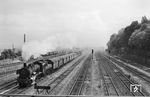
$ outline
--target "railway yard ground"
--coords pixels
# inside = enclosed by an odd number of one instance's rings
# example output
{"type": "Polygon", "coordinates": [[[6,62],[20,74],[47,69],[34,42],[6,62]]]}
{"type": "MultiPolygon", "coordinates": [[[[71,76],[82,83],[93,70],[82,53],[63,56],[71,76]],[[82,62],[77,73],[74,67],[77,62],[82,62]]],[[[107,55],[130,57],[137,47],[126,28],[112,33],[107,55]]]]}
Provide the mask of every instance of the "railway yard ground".
{"type": "Polygon", "coordinates": [[[51,74],[48,75],[40,79],[37,83],[37,85],[44,86],[50,86],[50,89],[48,90],[39,89],[39,91],[36,90],[38,89],[34,89],[34,85],[24,88],[19,88],[19,87],[16,80],[17,76],[15,72],[15,68],[20,68],[21,65],[17,65],[10,69],[9,66],[8,66],[4,68],[0,67],[1,71],[5,71],[4,73],[0,71],[0,94],[5,97],[5,95],[13,95],[18,97],[20,97],[16,95],[58,95],[56,96],[65,95],[73,95],[72,97],[76,95],[86,95],[90,97],[91,96],[150,96],[150,72],[148,72],[148,69],[144,69],[147,67],[142,68],[136,65],[121,59],[121,58],[115,56],[111,56],[105,52],[96,51],[94,54],[91,54],[91,51],[84,51],[81,55],[66,64],[51,74]],[[6,69],[7,67],[10,72],[6,73],[6,69]]]}

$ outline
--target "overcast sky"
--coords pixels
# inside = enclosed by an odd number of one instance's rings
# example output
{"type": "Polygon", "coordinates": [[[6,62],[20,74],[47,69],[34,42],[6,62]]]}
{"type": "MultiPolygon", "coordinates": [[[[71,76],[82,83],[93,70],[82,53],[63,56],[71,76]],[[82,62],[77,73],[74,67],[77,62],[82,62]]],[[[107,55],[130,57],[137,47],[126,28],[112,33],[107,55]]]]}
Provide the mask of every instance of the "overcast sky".
{"type": "Polygon", "coordinates": [[[110,37],[111,33],[117,33],[121,28],[126,26],[130,24],[134,20],[140,21],[142,16],[146,16],[150,19],[150,0],[0,0],[0,48],[10,48],[13,43],[14,43],[16,47],[21,47],[23,44],[23,34],[26,33],[27,35],[27,41],[42,40],[57,33],[71,33],[76,39],[78,46],[94,46],[98,47],[101,46],[105,46],[110,37]]]}

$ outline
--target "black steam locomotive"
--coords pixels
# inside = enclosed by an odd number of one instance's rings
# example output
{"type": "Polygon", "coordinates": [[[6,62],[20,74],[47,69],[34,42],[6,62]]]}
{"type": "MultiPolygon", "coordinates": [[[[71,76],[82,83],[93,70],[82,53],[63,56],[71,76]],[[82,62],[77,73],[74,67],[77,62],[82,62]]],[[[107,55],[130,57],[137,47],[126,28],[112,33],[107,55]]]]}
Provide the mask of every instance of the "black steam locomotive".
{"type": "Polygon", "coordinates": [[[39,79],[46,75],[50,74],[53,70],[55,70],[59,68],[63,65],[67,63],[75,58],[82,53],[77,52],[79,53],[73,53],[57,57],[58,58],[46,59],[39,60],[27,65],[28,64],[24,63],[24,67],[16,71],[16,72],[19,76],[18,75],[17,81],[20,87],[23,87],[30,86],[39,79]]]}

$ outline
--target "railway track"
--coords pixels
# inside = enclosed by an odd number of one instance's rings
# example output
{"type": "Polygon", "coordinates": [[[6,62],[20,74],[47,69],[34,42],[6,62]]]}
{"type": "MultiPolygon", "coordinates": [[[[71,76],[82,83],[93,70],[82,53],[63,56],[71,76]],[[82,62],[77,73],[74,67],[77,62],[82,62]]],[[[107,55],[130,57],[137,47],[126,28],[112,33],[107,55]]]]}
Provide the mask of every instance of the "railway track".
{"type": "MultiPolygon", "coordinates": [[[[73,70],[75,66],[77,66],[84,57],[81,58],[75,63],[67,70],[64,72],[59,76],[55,78],[52,82],[48,84],[48,86],[52,86],[50,91],[49,92],[49,96],[50,94],[59,84],[59,82],[60,84],[62,80],[73,70]],[[55,85],[52,85],[53,84],[55,85]]],[[[8,89],[10,90],[2,93],[5,94],[21,94],[26,90],[32,88],[30,87],[24,88],[22,89],[18,87],[20,86],[17,85],[13,87],[11,88],[13,89],[8,89]]],[[[42,92],[41,90],[39,94],[41,94],[45,91],[42,90],[42,92]]],[[[44,78],[42,78],[42,79],[37,82],[39,82],[44,80],[44,78]]],[[[56,73],[59,71],[55,72],[56,73]]]]}
{"type": "Polygon", "coordinates": [[[77,76],[74,82],[72,87],[71,88],[69,93],[67,94],[70,95],[81,95],[84,84],[85,79],[88,71],[89,66],[90,66],[91,57],[90,55],[87,59],[86,61],[85,59],[85,64],[84,62],[82,67],[77,74],[77,76]]]}
{"type": "MultiPolygon", "coordinates": [[[[112,95],[110,94],[111,90],[109,90],[109,85],[111,85],[107,83],[108,81],[108,79],[106,79],[106,76],[108,76],[105,71],[103,67],[100,65],[98,65],[100,73],[101,75],[102,73],[103,86],[104,90],[104,94],[107,96],[112,95]]],[[[109,78],[109,80],[110,80],[110,79],[109,78]]]]}
{"type": "Polygon", "coordinates": [[[110,96],[108,95],[112,96],[110,95],[126,96],[146,96],[148,95],[147,92],[143,91],[139,92],[131,92],[130,89],[130,85],[136,84],[138,83],[136,83],[130,79],[127,75],[123,74],[125,73],[121,71],[120,68],[119,68],[115,65],[108,59],[100,53],[96,56],[99,56],[101,64],[99,66],[100,72],[102,75],[102,79],[104,83],[104,89],[105,95],[110,96]],[[113,84],[114,85],[109,85],[109,83],[113,84]],[[113,87],[113,89],[110,89],[110,87],[113,87]],[[107,81],[106,79],[107,77],[107,81]],[[109,78],[109,82],[108,80],[109,78]]]}
{"type": "Polygon", "coordinates": [[[132,80],[128,77],[126,77],[128,76],[124,74],[114,63],[114,62],[105,57],[104,58],[110,62],[107,64],[111,65],[109,67],[110,70],[113,70],[113,68],[118,71],[115,71],[116,76],[119,78],[119,79],[124,85],[128,90],[129,91],[132,97],[133,96],[145,96],[149,95],[143,88],[142,91],[136,92],[130,92],[130,87],[131,83],[132,85],[137,84],[138,84],[138,83],[132,80]]]}
{"type": "MultiPolygon", "coordinates": [[[[140,68],[143,68],[143,65],[138,63],[133,62],[130,60],[125,59],[118,56],[109,55],[117,59],[118,60],[120,60],[129,64],[133,64],[131,65],[136,66],[140,68]]],[[[145,66],[144,65],[144,67],[145,67],[145,66]]],[[[148,67],[147,66],[147,68],[148,68],[148,67]]]]}
{"type": "Polygon", "coordinates": [[[114,75],[110,74],[113,72],[109,72],[111,71],[106,67],[107,62],[103,59],[99,57],[102,57],[99,55],[96,56],[98,57],[97,60],[99,61],[99,65],[97,66],[99,66],[99,70],[102,75],[103,85],[104,90],[104,94],[107,96],[119,96],[120,94],[120,92],[117,88],[115,83],[114,82],[114,75]],[[100,61],[103,60],[102,62],[100,61]]]}
{"type": "Polygon", "coordinates": [[[17,83],[16,79],[12,79],[14,80],[11,80],[2,84],[1,86],[0,84],[0,93],[4,92],[3,91],[8,89],[16,85],[17,83]]]}
{"type": "Polygon", "coordinates": [[[0,78],[5,76],[9,74],[15,73],[17,71],[15,70],[11,71],[10,71],[3,73],[5,72],[1,73],[0,74],[0,78]]]}
{"type": "Polygon", "coordinates": [[[145,81],[149,83],[150,85],[150,77],[142,73],[137,70],[126,65],[125,65],[117,60],[111,57],[109,57],[110,59],[121,66],[127,70],[131,72],[137,76],[141,78],[145,81]]]}
{"type": "MultiPolygon", "coordinates": [[[[49,82],[48,86],[51,86],[51,90],[49,91],[48,95],[52,95],[53,93],[53,92],[58,85],[68,76],[79,63],[83,60],[85,56],[81,58],[76,62],[68,69],[64,72],[58,77],[50,83],[49,82]]],[[[42,90],[42,92],[43,92],[43,91],[42,90]]]]}

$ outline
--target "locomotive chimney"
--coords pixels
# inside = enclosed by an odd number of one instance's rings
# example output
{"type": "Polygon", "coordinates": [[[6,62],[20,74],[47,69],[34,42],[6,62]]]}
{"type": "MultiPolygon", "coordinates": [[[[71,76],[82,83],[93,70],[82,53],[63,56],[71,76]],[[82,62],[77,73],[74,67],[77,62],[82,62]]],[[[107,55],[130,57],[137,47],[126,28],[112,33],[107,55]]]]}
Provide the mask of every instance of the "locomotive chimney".
{"type": "Polygon", "coordinates": [[[24,34],[24,44],[26,41],[26,34],[24,34]]]}
{"type": "Polygon", "coordinates": [[[27,65],[28,64],[24,63],[24,67],[27,67],[27,65]]]}

